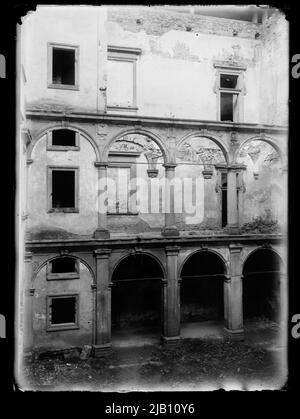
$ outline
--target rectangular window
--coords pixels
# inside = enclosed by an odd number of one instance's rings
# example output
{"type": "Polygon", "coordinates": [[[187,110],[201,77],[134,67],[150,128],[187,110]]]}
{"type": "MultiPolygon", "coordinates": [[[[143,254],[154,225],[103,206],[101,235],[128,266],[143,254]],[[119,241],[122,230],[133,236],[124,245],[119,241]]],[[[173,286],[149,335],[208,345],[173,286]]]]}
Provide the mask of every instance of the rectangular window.
{"type": "Polygon", "coordinates": [[[78,329],[78,295],[60,295],[58,296],[48,296],[47,299],[48,300],[47,307],[48,312],[47,319],[47,331],[54,330],[78,329]]]}
{"type": "Polygon", "coordinates": [[[127,109],[136,110],[137,109],[136,98],[136,67],[137,59],[141,51],[140,49],[109,46],[108,49],[107,78],[107,107],[110,108],[127,109]]]}
{"type": "Polygon", "coordinates": [[[75,50],[67,50],[59,48],[53,48],[53,59],[52,76],[52,80],[53,84],[60,84],[75,85],[75,50]]]}
{"type": "Polygon", "coordinates": [[[220,74],[220,86],[221,88],[225,88],[236,89],[238,84],[238,75],[228,74],[220,74]]]}
{"type": "Polygon", "coordinates": [[[67,273],[76,272],[76,260],[73,258],[63,257],[65,258],[60,258],[56,259],[51,262],[52,272],[53,273],[67,273]]]}
{"type": "Polygon", "coordinates": [[[230,67],[232,66],[225,67],[214,62],[214,67],[217,68],[216,73],[215,91],[217,98],[217,119],[226,122],[242,122],[243,118],[243,98],[246,91],[244,85],[244,71],[247,67],[230,67]]]}
{"type": "Polygon", "coordinates": [[[221,93],[220,98],[220,107],[221,121],[233,121],[231,122],[237,121],[238,109],[238,96],[237,94],[227,93],[221,93]]]}
{"type": "Polygon", "coordinates": [[[61,151],[70,150],[74,150],[79,151],[79,136],[78,132],[68,129],[58,129],[48,133],[47,150],[61,151]]]}
{"type": "Polygon", "coordinates": [[[78,53],[79,47],[75,46],[48,44],[48,87],[55,88],[78,89],[78,53]]]}
{"type": "Polygon", "coordinates": [[[79,264],[77,259],[69,257],[61,257],[55,259],[47,264],[47,279],[50,280],[73,279],[79,278],[79,264]]]}
{"type": "Polygon", "coordinates": [[[78,212],[78,168],[49,168],[49,196],[50,200],[49,205],[49,210],[57,212],[78,212]]]}

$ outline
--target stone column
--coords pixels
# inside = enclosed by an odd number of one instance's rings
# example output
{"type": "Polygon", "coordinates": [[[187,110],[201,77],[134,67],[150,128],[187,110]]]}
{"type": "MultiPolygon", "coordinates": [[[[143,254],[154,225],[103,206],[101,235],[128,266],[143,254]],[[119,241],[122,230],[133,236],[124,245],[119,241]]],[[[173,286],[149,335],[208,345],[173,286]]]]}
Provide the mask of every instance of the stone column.
{"type": "Polygon", "coordinates": [[[241,258],[240,258],[242,246],[233,244],[229,246],[230,253],[229,274],[225,279],[224,290],[224,307],[226,311],[225,316],[225,323],[226,321],[225,329],[231,336],[234,340],[242,340],[244,336],[243,323],[243,303],[242,296],[243,298],[242,289],[242,269],[241,258]]]}
{"type": "Polygon", "coordinates": [[[217,206],[217,202],[216,189],[215,185],[212,181],[213,171],[211,168],[205,168],[202,172],[204,180],[204,220],[206,224],[208,220],[214,219],[217,206]]]}
{"type": "Polygon", "coordinates": [[[166,179],[165,186],[165,225],[162,231],[162,235],[167,236],[178,236],[179,232],[176,226],[175,221],[175,215],[174,210],[175,206],[174,199],[174,186],[175,170],[176,164],[165,164],[165,181],[166,179]]]}
{"type": "Polygon", "coordinates": [[[96,280],[97,284],[96,299],[96,343],[94,347],[95,356],[104,349],[111,347],[111,285],[109,281],[109,267],[110,249],[99,249],[94,252],[96,259],[96,280]]]}
{"type": "Polygon", "coordinates": [[[164,306],[163,311],[164,315],[163,320],[163,340],[166,342],[177,340],[180,338],[180,290],[178,278],[178,259],[179,247],[171,246],[166,248],[166,259],[167,279],[164,283],[163,289],[164,295],[163,302],[164,306]]]}
{"type": "Polygon", "coordinates": [[[107,207],[108,203],[107,190],[107,163],[95,162],[95,165],[98,169],[98,179],[97,200],[98,222],[97,230],[94,233],[94,238],[99,239],[105,239],[110,237],[110,234],[107,228],[107,207]]]}
{"type": "Polygon", "coordinates": [[[24,271],[23,280],[24,288],[23,286],[24,294],[24,298],[23,313],[21,321],[23,324],[23,346],[25,351],[31,350],[33,345],[33,303],[34,289],[32,286],[32,252],[26,252],[24,259],[24,271]]]}
{"type": "Polygon", "coordinates": [[[288,181],[289,183],[288,171],[287,167],[283,167],[282,170],[282,183],[283,195],[282,199],[283,213],[282,221],[284,229],[286,232],[288,225],[288,181]]]}
{"type": "Polygon", "coordinates": [[[279,310],[278,317],[278,323],[279,323],[282,330],[284,330],[288,320],[288,276],[286,272],[281,272],[278,276],[278,297],[277,302],[279,310]]]}
{"type": "Polygon", "coordinates": [[[236,169],[229,167],[227,177],[227,227],[230,231],[230,232],[234,233],[238,232],[239,221],[238,216],[238,212],[237,189],[237,173],[236,169]]]}

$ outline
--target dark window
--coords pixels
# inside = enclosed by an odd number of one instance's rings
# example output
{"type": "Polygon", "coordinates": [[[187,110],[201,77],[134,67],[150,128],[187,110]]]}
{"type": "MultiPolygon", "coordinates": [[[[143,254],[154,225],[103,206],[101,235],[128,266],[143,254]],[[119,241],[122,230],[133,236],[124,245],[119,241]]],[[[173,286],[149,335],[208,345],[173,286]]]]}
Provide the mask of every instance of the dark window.
{"type": "Polygon", "coordinates": [[[52,170],[52,208],[75,208],[75,171],[69,170],[52,170]]]}
{"type": "Polygon", "coordinates": [[[74,258],[70,258],[66,257],[64,258],[60,258],[56,259],[51,262],[51,267],[52,265],[51,272],[54,273],[67,273],[76,272],[76,261],[74,258]]]}
{"type": "Polygon", "coordinates": [[[227,173],[223,172],[221,172],[221,219],[222,227],[225,227],[227,224],[227,173]]]}
{"type": "Polygon", "coordinates": [[[221,93],[221,121],[233,121],[233,95],[229,93],[221,93]]]}
{"type": "Polygon", "coordinates": [[[55,146],[70,146],[75,147],[76,145],[76,132],[74,131],[63,129],[59,129],[61,130],[56,130],[52,132],[52,145],[55,146]]]}
{"type": "Polygon", "coordinates": [[[51,315],[50,320],[51,325],[63,324],[70,323],[76,323],[76,297],[65,297],[51,298],[50,307],[50,311],[51,315]]]}
{"type": "Polygon", "coordinates": [[[71,49],[53,48],[53,72],[52,76],[53,84],[75,85],[75,50],[71,49]]]}
{"type": "Polygon", "coordinates": [[[220,77],[220,87],[222,88],[226,88],[237,89],[238,77],[237,75],[233,75],[221,74],[220,77]]]}
{"type": "Polygon", "coordinates": [[[221,105],[220,103],[221,108],[220,111],[221,117],[221,121],[236,121],[238,116],[237,117],[238,109],[238,94],[228,93],[221,93],[220,95],[221,105]]]}

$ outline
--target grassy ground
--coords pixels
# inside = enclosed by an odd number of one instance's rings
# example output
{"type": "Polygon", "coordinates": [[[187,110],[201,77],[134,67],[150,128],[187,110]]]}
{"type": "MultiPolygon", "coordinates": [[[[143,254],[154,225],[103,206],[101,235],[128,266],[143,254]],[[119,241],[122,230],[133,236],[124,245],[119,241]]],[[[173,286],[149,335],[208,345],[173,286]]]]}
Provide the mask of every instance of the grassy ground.
{"type": "Polygon", "coordinates": [[[90,358],[86,361],[76,360],[66,360],[62,357],[41,359],[37,361],[27,361],[24,366],[24,377],[28,388],[42,390],[58,390],[87,389],[105,391],[121,391],[146,390],[150,391],[167,390],[171,391],[182,390],[199,390],[223,388],[246,389],[251,383],[257,387],[264,388],[276,388],[276,382],[278,374],[278,362],[271,351],[265,348],[241,342],[190,339],[185,339],[172,346],[157,345],[134,348],[115,348],[109,353],[100,358],[90,358]]]}

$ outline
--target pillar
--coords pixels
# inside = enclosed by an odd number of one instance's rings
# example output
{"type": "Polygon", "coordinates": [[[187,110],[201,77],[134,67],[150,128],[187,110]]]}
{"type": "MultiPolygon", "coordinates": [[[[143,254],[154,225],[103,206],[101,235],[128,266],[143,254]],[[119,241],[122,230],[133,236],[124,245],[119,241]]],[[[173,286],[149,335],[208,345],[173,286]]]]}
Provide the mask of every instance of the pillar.
{"type": "Polygon", "coordinates": [[[163,340],[166,342],[177,340],[180,338],[180,290],[178,278],[178,259],[179,247],[175,246],[171,246],[165,248],[166,254],[166,258],[167,280],[163,284],[163,305],[164,303],[163,312],[164,313],[163,320],[163,340]]]}
{"type": "Polygon", "coordinates": [[[236,170],[232,168],[228,168],[227,183],[227,227],[231,233],[237,233],[239,224],[238,216],[238,212],[237,189],[237,174],[236,170]]]}
{"type": "Polygon", "coordinates": [[[34,289],[32,286],[32,253],[26,251],[24,259],[24,274],[23,278],[24,290],[23,320],[21,320],[23,324],[23,346],[25,351],[31,350],[33,345],[33,303],[34,289]]]}
{"type": "Polygon", "coordinates": [[[280,324],[281,330],[284,330],[286,323],[287,325],[288,317],[288,276],[286,272],[280,272],[278,280],[279,281],[278,292],[278,306],[279,310],[278,317],[278,323],[280,324]]]}
{"type": "Polygon", "coordinates": [[[99,239],[105,239],[110,237],[110,234],[107,228],[107,206],[108,202],[107,191],[107,163],[95,162],[95,165],[98,169],[98,184],[97,197],[98,225],[96,230],[94,233],[94,238],[99,239]]]}
{"type": "Polygon", "coordinates": [[[204,180],[204,218],[206,225],[211,220],[215,218],[215,214],[218,203],[217,204],[216,188],[214,182],[211,181],[213,175],[213,171],[214,170],[205,168],[202,172],[204,180]]]}
{"type": "Polygon", "coordinates": [[[179,232],[176,226],[175,219],[175,214],[174,210],[175,206],[174,199],[175,199],[174,194],[174,184],[175,170],[176,164],[165,164],[165,181],[166,179],[165,186],[165,225],[162,231],[162,235],[167,236],[178,236],[179,232]]]}
{"type": "Polygon", "coordinates": [[[94,252],[96,260],[96,320],[96,332],[94,348],[95,355],[102,352],[102,350],[111,347],[111,285],[109,279],[109,267],[110,249],[99,249],[94,252]]]}
{"type": "Polygon", "coordinates": [[[244,335],[243,324],[243,310],[242,277],[241,251],[243,247],[233,244],[229,246],[230,255],[229,266],[229,274],[225,280],[224,289],[224,308],[226,311],[224,316],[225,318],[225,329],[234,340],[242,340],[244,335]]]}
{"type": "Polygon", "coordinates": [[[286,166],[282,168],[282,173],[281,171],[282,177],[282,182],[283,196],[282,203],[283,211],[282,222],[284,230],[287,231],[288,225],[288,191],[289,181],[288,170],[286,166]]]}

